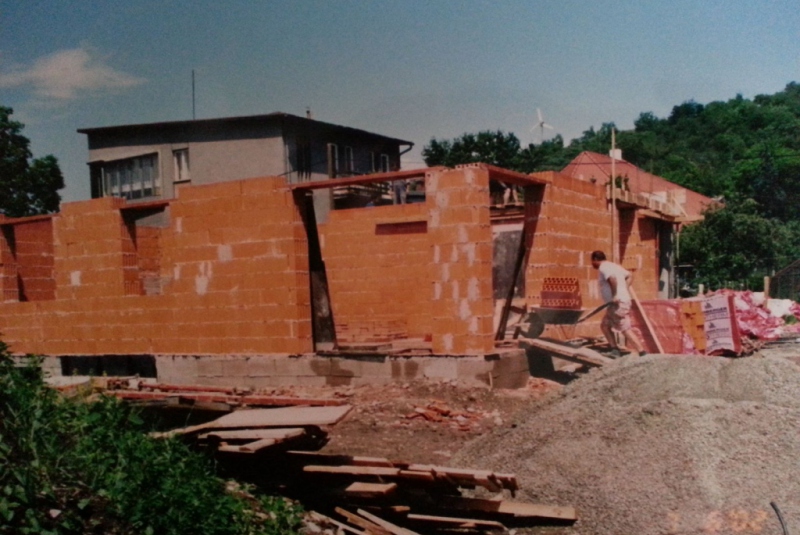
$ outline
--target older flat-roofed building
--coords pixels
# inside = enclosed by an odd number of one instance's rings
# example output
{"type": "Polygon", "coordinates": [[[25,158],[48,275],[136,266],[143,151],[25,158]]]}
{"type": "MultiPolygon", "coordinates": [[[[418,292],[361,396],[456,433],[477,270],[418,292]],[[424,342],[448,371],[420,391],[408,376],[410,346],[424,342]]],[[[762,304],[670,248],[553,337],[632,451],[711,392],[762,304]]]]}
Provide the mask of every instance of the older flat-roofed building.
{"type": "MultiPolygon", "coordinates": [[[[138,201],[175,198],[178,185],[186,183],[197,185],[261,176],[284,176],[291,183],[399,170],[400,155],[412,147],[414,143],[354,128],[328,123],[280,112],[263,115],[87,128],[77,130],[88,136],[91,198],[112,196],[138,201]]],[[[319,211],[326,212],[330,204],[330,193],[314,200],[319,211]]]]}

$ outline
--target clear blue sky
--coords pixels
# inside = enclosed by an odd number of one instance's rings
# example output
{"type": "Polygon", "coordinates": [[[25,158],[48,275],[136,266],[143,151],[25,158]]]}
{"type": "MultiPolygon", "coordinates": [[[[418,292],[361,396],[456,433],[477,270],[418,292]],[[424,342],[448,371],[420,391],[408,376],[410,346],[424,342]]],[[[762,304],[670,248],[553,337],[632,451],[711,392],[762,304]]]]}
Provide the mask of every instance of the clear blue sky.
{"type": "Polygon", "coordinates": [[[65,201],[89,198],[86,139],[77,128],[192,119],[191,71],[195,69],[197,118],[251,115],[280,111],[301,115],[310,107],[315,118],[413,141],[416,145],[403,166],[421,167],[420,149],[433,137],[448,138],[487,129],[514,132],[524,144],[538,140],[536,109],[541,108],[547,122],[568,141],[586,130],[612,120],[621,129],[631,128],[639,114],[648,110],[663,118],[673,106],[691,99],[701,103],[780,92],[789,81],[800,81],[800,4],[795,0],[748,1],[742,0],[596,0],[592,2],[572,0],[371,0],[150,1],[146,0],[0,0],[0,104],[13,107],[36,156],[53,154],[59,159],[68,186],[61,192],[65,201]]]}

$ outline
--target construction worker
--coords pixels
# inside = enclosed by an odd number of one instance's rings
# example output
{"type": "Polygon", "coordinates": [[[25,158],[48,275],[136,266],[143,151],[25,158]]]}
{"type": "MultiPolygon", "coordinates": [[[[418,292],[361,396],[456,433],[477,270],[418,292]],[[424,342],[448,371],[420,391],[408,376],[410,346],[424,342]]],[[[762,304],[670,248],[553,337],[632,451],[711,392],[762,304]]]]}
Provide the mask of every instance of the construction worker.
{"type": "Polygon", "coordinates": [[[601,329],[611,348],[611,356],[616,357],[622,356],[613,331],[621,332],[634,348],[640,356],[644,356],[646,352],[640,340],[632,329],[630,317],[632,302],[630,287],[632,280],[632,274],[621,266],[613,262],[607,260],[604,252],[599,250],[591,253],[591,259],[592,267],[598,270],[598,280],[602,297],[605,303],[610,303],[601,324],[601,329]]]}

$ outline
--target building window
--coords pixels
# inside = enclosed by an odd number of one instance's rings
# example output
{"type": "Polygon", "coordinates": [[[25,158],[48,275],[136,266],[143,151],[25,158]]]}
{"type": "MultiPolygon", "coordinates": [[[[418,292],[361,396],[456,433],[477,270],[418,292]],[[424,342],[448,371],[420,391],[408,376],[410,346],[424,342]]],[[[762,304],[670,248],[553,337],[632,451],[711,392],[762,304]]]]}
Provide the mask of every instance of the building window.
{"type": "Polygon", "coordinates": [[[389,172],[390,170],[390,163],[389,156],[386,154],[381,154],[380,157],[380,171],[383,172],[389,172]]]}
{"type": "Polygon", "coordinates": [[[344,161],[345,168],[345,172],[349,175],[354,174],[355,170],[355,166],[353,148],[349,146],[345,146],[344,161]]]}
{"type": "Polygon", "coordinates": [[[298,141],[296,143],[295,160],[295,168],[300,179],[307,179],[311,176],[312,170],[312,155],[311,144],[306,141],[298,141]]]}
{"type": "Polygon", "coordinates": [[[328,143],[328,173],[329,177],[334,178],[339,176],[340,168],[339,155],[338,150],[338,146],[333,143],[328,143]]]}
{"type": "Polygon", "coordinates": [[[115,196],[127,199],[136,199],[157,196],[161,194],[161,182],[159,171],[157,153],[143,156],[102,163],[102,196],[115,196]]]}
{"type": "Polygon", "coordinates": [[[180,150],[173,151],[174,170],[173,177],[174,182],[190,181],[189,153],[188,149],[182,149],[180,150]]]}

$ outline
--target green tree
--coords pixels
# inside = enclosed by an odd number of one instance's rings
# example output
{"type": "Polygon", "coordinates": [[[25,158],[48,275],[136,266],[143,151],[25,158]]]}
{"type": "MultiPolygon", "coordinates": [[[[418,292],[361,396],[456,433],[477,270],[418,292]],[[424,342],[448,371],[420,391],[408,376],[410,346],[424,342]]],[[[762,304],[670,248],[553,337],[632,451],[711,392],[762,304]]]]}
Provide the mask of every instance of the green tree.
{"type": "Polygon", "coordinates": [[[33,159],[30,149],[30,141],[21,134],[24,125],[10,118],[13,112],[11,108],[0,106],[0,213],[13,217],[18,217],[56,212],[59,208],[60,200],[58,190],[64,187],[63,175],[54,156],[33,159]]]}
{"type": "Polygon", "coordinates": [[[785,224],[775,219],[764,217],[760,212],[758,203],[751,199],[739,200],[729,200],[724,208],[707,211],[704,220],[688,227],[681,233],[679,254],[681,263],[693,266],[695,274],[693,284],[702,283],[714,288],[740,285],[752,289],[760,289],[763,277],[788,264],[800,255],[800,225],[796,222],[785,224]]]}
{"type": "Polygon", "coordinates": [[[430,143],[423,148],[422,155],[426,165],[453,167],[460,164],[477,163],[479,162],[514,170],[520,149],[519,139],[512,133],[507,134],[499,130],[494,132],[490,131],[482,131],[477,134],[466,133],[452,141],[431,139],[430,143]]]}

